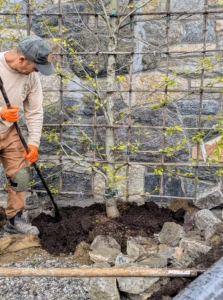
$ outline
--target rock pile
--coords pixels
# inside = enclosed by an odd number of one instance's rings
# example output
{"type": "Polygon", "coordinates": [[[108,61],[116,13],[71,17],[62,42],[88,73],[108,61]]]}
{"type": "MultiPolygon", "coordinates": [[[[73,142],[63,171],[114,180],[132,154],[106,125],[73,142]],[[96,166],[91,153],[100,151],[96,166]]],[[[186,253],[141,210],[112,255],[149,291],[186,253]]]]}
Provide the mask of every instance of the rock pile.
{"type": "MultiPolygon", "coordinates": [[[[202,254],[206,253],[211,249],[212,245],[220,239],[223,232],[223,222],[209,210],[203,209],[191,214],[190,215],[194,230],[189,231],[186,223],[184,227],[173,222],[166,222],[163,226],[160,232],[152,237],[128,237],[126,254],[121,252],[121,247],[114,238],[108,236],[100,235],[96,237],[91,245],[89,254],[91,259],[94,263],[90,267],[113,268],[117,267],[134,268],[186,268],[191,262],[202,254]]],[[[169,281],[169,278],[149,277],[133,277],[131,278],[121,277],[115,278],[89,278],[85,279],[91,300],[105,299],[108,300],[120,300],[123,294],[125,299],[134,300],[145,300],[149,297],[163,285],[169,281]]]]}

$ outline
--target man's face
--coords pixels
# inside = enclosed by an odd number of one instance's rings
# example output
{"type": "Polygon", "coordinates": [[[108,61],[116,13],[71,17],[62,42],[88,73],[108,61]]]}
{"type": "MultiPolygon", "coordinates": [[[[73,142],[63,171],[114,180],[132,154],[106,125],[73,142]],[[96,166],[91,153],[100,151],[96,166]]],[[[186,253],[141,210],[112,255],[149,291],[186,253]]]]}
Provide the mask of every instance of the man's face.
{"type": "Polygon", "coordinates": [[[20,56],[19,59],[17,69],[17,71],[25,75],[28,75],[33,72],[38,72],[38,70],[35,65],[32,61],[28,60],[23,56],[20,56]]]}

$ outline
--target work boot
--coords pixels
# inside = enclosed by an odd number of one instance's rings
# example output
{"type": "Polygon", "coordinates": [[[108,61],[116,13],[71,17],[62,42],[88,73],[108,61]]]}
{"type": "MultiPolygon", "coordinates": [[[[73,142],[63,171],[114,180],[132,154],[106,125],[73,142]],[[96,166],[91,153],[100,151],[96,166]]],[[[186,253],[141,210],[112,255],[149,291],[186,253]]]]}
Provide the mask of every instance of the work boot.
{"type": "Polygon", "coordinates": [[[6,223],[3,227],[5,231],[12,233],[22,233],[20,234],[32,233],[36,235],[39,235],[39,231],[37,227],[33,226],[30,224],[26,223],[26,222],[22,217],[22,213],[20,212],[16,214],[14,218],[10,219],[8,219],[6,223]]]}

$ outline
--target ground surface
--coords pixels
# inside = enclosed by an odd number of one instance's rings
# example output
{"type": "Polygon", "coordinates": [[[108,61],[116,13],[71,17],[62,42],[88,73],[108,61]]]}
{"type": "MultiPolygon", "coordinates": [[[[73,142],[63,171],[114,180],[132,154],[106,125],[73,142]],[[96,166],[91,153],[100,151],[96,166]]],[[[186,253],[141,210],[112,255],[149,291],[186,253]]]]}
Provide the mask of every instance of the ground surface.
{"type": "MultiPolygon", "coordinates": [[[[33,220],[33,224],[39,228],[42,248],[35,248],[27,249],[18,252],[5,254],[0,256],[0,263],[10,263],[23,260],[27,258],[34,260],[39,259],[45,260],[57,257],[61,259],[77,262],[81,264],[88,265],[92,263],[88,254],[90,245],[96,236],[101,235],[108,235],[114,238],[121,246],[123,253],[126,253],[126,242],[128,237],[141,236],[153,237],[153,234],[161,231],[162,227],[165,222],[175,222],[185,226],[184,219],[185,211],[182,207],[174,212],[167,208],[159,208],[154,202],[149,202],[142,206],[138,206],[134,204],[119,203],[118,206],[121,216],[115,219],[107,219],[104,204],[95,204],[85,208],[75,207],[60,208],[60,212],[62,216],[62,221],[58,223],[49,215],[42,214],[33,220]]],[[[146,300],[157,300],[170,299],[175,296],[195,279],[193,278],[172,278],[169,283],[161,287],[161,289],[146,300]],[[165,298],[167,296],[171,297],[165,298]]],[[[198,258],[188,267],[205,268],[211,267],[223,254],[223,243],[220,239],[207,254],[202,255],[198,258]]],[[[4,230],[0,227],[0,234],[4,230]]]]}
{"type": "Polygon", "coordinates": [[[60,208],[60,212],[62,216],[62,221],[55,223],[54,219],[48,215],[42,214],[33,220],[33,225],[37,226],[40,231],[41,244],[43,248],[51,254],[57,255],[61,253],[69,254],[74,252],[78,244],[83,241],[90,244],[97,235],[108,235],[114,238],[121,246],[122,253],[126,253],[126,242],[129,237],[140,236],[148,236],[152,237],[154,233],[160,232],[164,223],[167,222],[175,222],[181,224],[183,224],[184,209],[179,209],[178,211],[174,212],[167,208],[159,208],[154,202],[148,202],[144,205],[138,206],[135,204],[130,205],[125,203],[118,204],[119,211],[121,212],[121,217],[114,219],[110,219],[106,217],[105,204],[95,204],[85,208],[75,207],[60,208]]]}

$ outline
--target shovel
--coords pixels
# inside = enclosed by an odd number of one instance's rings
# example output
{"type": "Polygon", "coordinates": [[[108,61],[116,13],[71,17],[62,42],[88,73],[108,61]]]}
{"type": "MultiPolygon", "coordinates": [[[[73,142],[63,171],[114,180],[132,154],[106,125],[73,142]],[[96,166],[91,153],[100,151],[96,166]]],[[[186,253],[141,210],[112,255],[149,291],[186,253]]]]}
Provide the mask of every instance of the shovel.
{"type": "MultiPolygon", "coordinates": [[[[46,182],[43,177],[39,168],[35,162],[33,163],[32,163],[42,182],[53,204],[55,211],[55,218],[56,222],[58,222],[62,219],[57,205],[56,202],[55,202],[51,192],[48,187],[46,182]]],[[[27,153],[29,153],[29,150],[26,142],[22,134],[18,125],[17,122],[14,122],[15,127],[22,143],[27,153]]],[[[2,80],[0,76],[0,87],[3,97],[8,108],[12,107],[11,106],[8,97],[4,88],[2,80]]]]}

